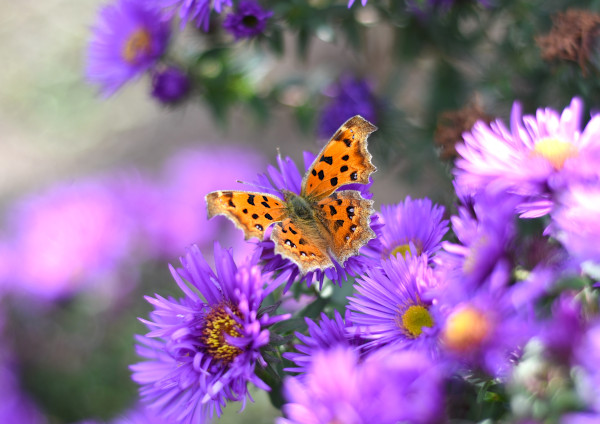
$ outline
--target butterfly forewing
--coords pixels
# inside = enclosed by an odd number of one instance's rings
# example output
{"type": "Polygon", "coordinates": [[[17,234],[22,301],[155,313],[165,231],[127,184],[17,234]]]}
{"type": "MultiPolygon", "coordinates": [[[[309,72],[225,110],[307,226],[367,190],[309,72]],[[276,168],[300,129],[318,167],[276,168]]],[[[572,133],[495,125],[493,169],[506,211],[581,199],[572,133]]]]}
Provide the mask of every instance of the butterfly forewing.
{"type": "Polygon", "coordinates": [[[285,218],[282,222],[277,224],[273,229],[271,237],[275,245],[275,252],[289,259],[297,265],[303,274],[318,269],[324,269],[333,265],[333,264],[327,252],[327,244],[321,235],[316,231],[316,227],[311,227],[304,223],[295,223],[289,218],[285,218]]]}
{"type": "Polygon", "coordinates": [[[368,183],[370,174],[376,170],[371,161],[371,155],[367,150],[367,139],[370,134],[377,129],[374,125],[358,115],[345,122],[325,146],[316,158],[302,181],[302,195],[316,200],[323,199],[335,191],[340,186],[351,183],[368,183]]]}
{"type": "Polygon", "coordinates": [[[376,236],[370,226],[371,216],[374,212],[373,201],[364,199],[358,191],[350,190],[341,190],[320,201],[318,205],[317,219],[326,229],[326,233],[331,235],[332,239],[329,243],[331,252],[341,265],[350,257],[358,254],[359,249],[376,236]]]}
{"type": "Polygon", "coordinates": [[[282,200],[269,194],[253,192],[235,191],[217,191],[209,193],[206,197],[208,216],[209,219],[216,215],[224,215],[236,224],[235,225],[243,231],[246,239],[256,237],[262,240],[264,237],[264,232],[270,225],[283,219],[285,212],[285,206],[282,200]]]}

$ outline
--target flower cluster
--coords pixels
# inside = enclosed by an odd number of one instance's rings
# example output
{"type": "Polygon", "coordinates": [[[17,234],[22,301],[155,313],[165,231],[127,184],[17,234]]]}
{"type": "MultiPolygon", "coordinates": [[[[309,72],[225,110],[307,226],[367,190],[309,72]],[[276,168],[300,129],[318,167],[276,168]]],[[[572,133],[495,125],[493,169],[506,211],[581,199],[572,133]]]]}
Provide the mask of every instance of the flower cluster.
{"type": "MultiPolygon", "coordinates": [[[[510,131],[499,121],[477,124],[457,149],[460,156],[456,168],[457,213],[445,219],[445,209],[428,199],[407,199],[396,205],[384,206],[371,224],[377,236],[346,262],[302,275],[295,263],[275,252],[270,239],[260,241],[249,261],[238,267],[228,251],[215,247],[215,273],[194,248],[182,259],[183,268],[172,273],[186,297],[180,300],[158,296],[146,298],[156,309],[145,322],[152,331],[138,340],[138,353],[145,361],[131,367],[145,402],[175,422],[197,422],[220,412],[226,401],[246,401],[248,382],[266,390],[283,389],[284,403],[279,423],[329,422],[434,423],[450,420],[501,420],[509,422],[541,421],[562,416],[566,422],[600,417],[598,352],[599,306],[593,283],[600,260],[597,250],[600,176],[597,159],[598,118],[594,115],[582,131],[581,102],[576,98],[562,114],[547,108],[522,118],[516,105],[510,131]],[[263,308],[269,292],[276,299],[288,290],[306,307],[289,315],[270,316],[280,303],[263,308]],[[353,276],[353,292],[346,301],[335,303],[335,290],[353,276]],[[525,232],[523,227],[542,216],[545,224],[525,232]],[[466,411],[461,402],[478,403],[478,413],[466,411]],[[322,312],[317,322],[305,315],[319,306],[322,312]],[[538,406],[557,396],[562,402],[539,410],[538,406]],[[291,337],[298,339],[293,350],[289,349],[291,337]],[[308,305],[300,296],[314,299],[308,305]]],[[[255,184],[276,197],[285,192],[300,193],[301,173],[290,158],[278,158],[278,166],[259,176],[255,184]]],[[[351,186],[368,198],[371,184],[351,186]]],[[[315,156],[306,153],[306,170],[315,156]]]]}

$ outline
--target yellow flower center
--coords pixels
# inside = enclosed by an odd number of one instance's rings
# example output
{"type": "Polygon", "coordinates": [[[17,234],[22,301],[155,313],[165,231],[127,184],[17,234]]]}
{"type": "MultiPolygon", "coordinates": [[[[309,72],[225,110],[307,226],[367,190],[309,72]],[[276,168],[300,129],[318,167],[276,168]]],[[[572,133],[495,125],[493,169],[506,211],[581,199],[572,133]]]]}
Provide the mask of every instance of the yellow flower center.
{"type": "Polygon", "coordinates": [[[122,55],[125,61],[131,64],[136,64],[142,57],[151,53],[151,43],[152,39],[150,33],[146,29],[140,28],[132,33],[126,42],[123,48],[122,55]]]}
{"type": "Polygon", "coordinates": [[[390,258],[392,256],[397,257],[400,253],[406,260],[407,256],[410,256],[410,248],[409,244],[398,245],[395,249],[393,249],[390,254],[390,258]]]}
{"type": "Polygon", "coordinates": [[[240,337],[239,326],[235,319],[226,310],[227,306],[235,315],[239,316],[239,313],[232,304],[221,303],[212,309],[205,317],[205,324],[200,339],[206,347],[206,351],[215,359],[220,361],[225,365],[230,363],[243,351],[239,348],[228,344],[225,336],[228,335],[232,337],[240,337]]]}
{"type": "Polygon", "coordinates": [[[557,170],[561,170],[567,158],[577,156],[577,150],[571,143],[554,138],[544,138],[536,142],[533,153],[544,158],[557,170]]]}
{"type": "Polygon", "coordinates": [[[427,308],[421,305],[413,305],[405,310],[401,317],[403,329],[408,333],[407,335],[413,338],[416,338],[421,335],[424,327],[433,327],[433,319],[427,308]]]}
{"type": "Polygon", "coordinates": [[[453,313],[448,319],[442,335],[443,339],[448,347],[453,350],[460,352],[465,352],[473,350],[480,346],[482,342],[486,339],[492,327],[487,317],[480,311],[471,306],[467,306],[461,308],[453,313]]]}

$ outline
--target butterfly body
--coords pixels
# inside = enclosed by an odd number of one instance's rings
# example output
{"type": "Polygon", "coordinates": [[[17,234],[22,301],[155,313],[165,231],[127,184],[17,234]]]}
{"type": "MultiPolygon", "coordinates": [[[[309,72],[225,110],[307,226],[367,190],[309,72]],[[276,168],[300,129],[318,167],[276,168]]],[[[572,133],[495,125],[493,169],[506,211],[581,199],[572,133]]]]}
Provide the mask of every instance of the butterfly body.
{"type": "Polygon", "coordinates": [[[366,149],[367,136],[377,128],[359,116],[355,116],[341,126],[314,161],[303,179],[300,194],[287,190],[281,190],[282,199],[267,193],[236,191],[218,191],[210,193],[206,196],[209,218],[219,214],[228,217],[244,232],[246,239],[256,237],[262,240],[268,227],[274,225],[270,237],[275,245],[275,252],[295,263],[303,273],[332,266],[334,260],[342,264],[350,257],[358,254],[360,248],[376,236],[370,226],[371,216],[374,212],[372,201],[363,198],[359,191],[339,189],[343,185],[354,183],[368,183],[370,174],[376,170],[370,161],[371,156],[366,149]]]}

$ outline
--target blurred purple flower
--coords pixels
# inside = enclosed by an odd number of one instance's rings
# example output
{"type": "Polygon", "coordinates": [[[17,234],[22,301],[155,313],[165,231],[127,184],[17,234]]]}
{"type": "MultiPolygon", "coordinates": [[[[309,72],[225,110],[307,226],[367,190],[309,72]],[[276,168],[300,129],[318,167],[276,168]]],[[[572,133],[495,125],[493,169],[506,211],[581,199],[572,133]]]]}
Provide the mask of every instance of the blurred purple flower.
{"type": "Polygon", "coordinates": [[[171,66],[165,69],[157,71],[152,75],[152,88],[151,95],[160,102],[166,104],[174,104],[186,97],[190,90],[191,84],[187,75],[179,69],[171,66]]]}
{"type": "Polygon", "coordinates": [[[142,405],[137,405],[123,415],[118,417],[111,421],[111,424],[175,424],[179,421],[173,420],[167,420],[157,414],[152,410],[142,405]]]}
{"type": "Polygon", "coordinates": [[[14,233],[11,247],[14,251],[10,285],[11,289],[37,295],[42,298],[53,299],[68,296],[95,283],[106,287],[107,280],[116,280],[123,276],[118,273],[127,261],[134,260],[132,253],[137,228],[133,217],[123,208],[117,182],[98,179],[56,186],[38,195],[33,195],[17,204],[10,214],[9,221],[14,233]]]}
{"type": "Polygon", "coordinates": [[[437,265],[436,271],[442,275],[439,280],[447,282],[455,281],[462,286],[475,288],[485,283],[497,268],[508,268],[511,261],[512,244],[516,234],[514,210],[516,200],[512,197],[507,195],[489,196],[485,192],[468,199],[467,204],[458,208],[459,215],[451,217],[453,231],[461,244],[442,242],[443,251],[439,252],[434,261],[437,265]]]}
{"type": "Polygon", "coordinates": [[[457,185],[469,188],[476,191],[507,192],[518,196],[521,202],[516,206],[522,217],[529,218],[542,216],[550,212],[555,201],[553,188],[556,184],[563,185],[562,174],[564,168],[577,168],[579,162],[586,162],[589,156],[600,149],[600,115],[593,116],[582,132],[581,123],[583,106],[580,99],[574,98],[569,106],[561,114],[549,108],[538,110],[535,116],[522,116],[520,104],[515,103],[512,110],[510,130],[499,119],[489,125],[481,121],[475,124],[471,132],[463,134],[465,143],[455,146],[461,157],[456,162],[455,170],[457,185]]]}
{"type": "Polygon", "coordinates": [[[251,149],[228,147],[198,150],[182,150],[171,157],[165,166],[163,173],[165,181],[162,185],[156,184],[157,188],[149,187],[144,201],[150,204],[144,209],[140,210],[140,220],[147,231],[151,248],[159,258],[174,258],[187,246],[192,244],[212,248],[213,241],[218,238],[223,244],[236,246],[235,255],[248,255],[255,244],[243,242],[243,234],[223,217],[216,217],[209,221],[207,215],[205,197],[210,191],[226,189],[240,189],[237,180],[251,180],[263,165],[263,158],[251,149]]]}
{"type": "MultiPolygon", "coordinates": [[[[302,177],[295,163],[289,158],[284,159],[278,156],[277,161],[279,169],[269,164],[266,174],[259,174],[256,184],[261,187],[265,187],[264,191],[279,197],[281,196],[280,192],[283,188],[300,195],[302,177]]],[[[305,281],[308,286],[314,281],[318,281],[321,287],[326,276],[335,284],[341,285],[343,281],[347,281],[348,275],[352,276],[361,274],[365,269],[377,262],[372,259],[361,255],[357,255],[349,258],[343,265],[334,261],[334,266],[326,269],[311,271],[301,277],[300,282],[305,281]]],[[[264,262],[264,271],[269,272],[277,270],[290,271],[290,276],[286,287],[286,291],[299,275],[299,270],[296,264],[274,252],[274,243],[270,240],[266,240],[259,243],[259,247],[262,251],[261,258],[264,262]]],[[[350,184],[343,186],[343,190],[356,190],[360,192],[363,198],[370,199],[372,195],[369,190],[372,183],[366,184],[350,184]]],[[[309,152],[304,152],[305,171],[309,168],[316,156],[309,152]]],[[[376,214],[371,219],[371,227],[378,235],[381,227],[376,214]]],[[[361,254],[372,247],[372,240],[361,249],[361,254]]]]}
{"type": "Polygon", "coordinates": [[[100,10],[89,45],[87,67],[87,77],[89,81],[100,86],[102,93],[106,96],[111,95],[127,82],[154,67],[167,48],[170,35],[170,23],[164,19],[158,11],[151,9],[145,0],[118,0],[113,4],[107,5],[100,10]]]}
{"type": "Polygon", "coordinates": [[[208,31],[210,22],[210,15],[213,10],[220,14],[224,7],[232,7],[232,0],[151,0],[152,3],[161,9],[167,10],[167,16],[170,18],[177,14],[180,20],[180,26],[182,30],[188,22],[193,22],[197,28],[201,28],[205,31],[208,31]]]}
{"type": "Polygon", "coordinates": [[[384,225],[371,253],[376,253],[376,258],[386,259],[393,256],[419,255],[424,254],[431,258],[441,246],[441,240],[448,230],[448,221],[443,219],[444,207],[432,204],[431,200],[427,198],[413,200],[408,196],[404,201],[396,205],[385,205],[381,207],[380,220],[384,225]]]}
{"type": "Polygon", "coordinates": [[[329,350],[316,352],[308,372],[303,378],[289,377],[284,381],[284,392],[288,403],[283,406],[283,411],[286,417],[276,420],[276,424],[315,423],[339,423],[366,424],[370,423],[389,424],[400,422],[420,424],[441,422],[444,405],[442,391],[442,376],[438,367],[425,355],[417,351],[404,351],[382,350],[360,362],[358,353],[348,347],[341,346],[329,350]]]}
{"type": "MultiPolygon", "coordinates": [[[[600,264],[600,184],[588,185],[574,184],[560,195],[557,207],[552,213],[553,223],[550,231],[563,245],[570,254],[579,262],[590,260],[600,264]]],[[[596,165],[600,167],[600,162],[596,165]]]]}
{"type": "Polygon", "coordinates": [[[295,334],[298,339],[302,344],[297,344],[293,347],[299,352],[287,352],[283,353],[283,357],[295,363],[296,367],[289,367],[283,370],[290,372],[306,373],[310,367],[315,356],[316,352],[327,350],[340,346],[355,347],[359,345],[360,340],[352,335],[348,328],[350,324],[347,317],[345,321],[336,309],[334,318],[328,318],[323,312],[318,324],[306,317],[304,318],[308,328],[308,336],[297,332],[295,334]]]}
{"type": "Polygon", "coordinates": [[[258,3],[246,0],[239,3],[235,12],[227,15],[223,23],[223,27],[230,33],[235,36],[236,41],[243,38],[251,38],[262,33],[266,27],[267,20],[273,15],[273,12],[262,9],[258,3]]]}
{"type": "Polygon", "coordinates": [[[598,415],[600,415],[600,321],[596,318],[584,333],[578,344],[574,346],[574,356],[576,364],[582,367],[584,373],[580,376],[580,380],[577,388],[582,399],[586,402],[590,409],[598,415]]]}
{"type": "Polygon", "coordinates": [[[319,120],[318,131],[319,136],[326,138],[331,137],[339,127],[339,122],[344,122],[348,119],[356,115],[360,115],[367,120],[374,123],[377,123],[377,101],[373,93],[369,83],[365,80],[348,76],[344,76],[335,84],[327,88],[325,95],[331,98],[327,105],[322,108],[319,120]]]}
{"type": "Polygon", "coordinates": [[[140,391],[142,398],[152,409],[160,410],[162,416],[184,423],[203,422],[215,413],[219,416],[226,401],[241,401],[245,404],[248,394],[247,384],[252,383],[263,390],[271,390],[254,372],[257,365],[265,366],[260,349],[269,343],[270,334],[266,327],[289,317],[284,315],[273,317],[259,310],[263,299],[279,284],[280,280],[270,281],[257,265],[258,254],[239,266],[234,262],[231,251],[222,249],[216,243],[214,253],[216,272],[212,270],[195,246],[189,249],[185,257],[180,258],[183,268],[176,270],[171,266],[172,275],[186,296],[178,300],[159,296],[145,298],[156,308],[150,315],[150,320],[141,320],[152,330],[145,336],[138,336],[137,354],[146,360],[131,366],[133,380],[141,385],[140,391]]]}
{"type": "Polygon", "coordinates": [[[388,345],[396,345],[398,349],[419,349],[430,354],[434,357],[437,355],[439,335],[439,324],[432,307],[432,302],[427,296],[427,292],[437,287],[438,282],[427,262],[427,255],[417,257],[399,258],[393,257],[381,263],[381,268],[372,268],[363,276],[356,280],[355,290],[359,293],[349,298],[350,319],[354,330],[363,337],[371,341],[365,344],[365,348],[378,348],[388,345]]]}
{"type": "Polygon", "coordinates": [[[444,358],[454,362],[456,366],[470,370],[481,369],[497,378],[506,379],[520,354],[525,344],[537,329],[530,310],[517,310],[511,302],[511,292],[503,287],[509,276],[509,269],[498,269],[488,278],[492,281],[474,290],[461,285],[456,280],[445,286],[436,294],[437,308],[440,312],[438,316],[440,320],[441,332],[440,352],[444,358]],[[496,278],[500,283],[493,283],[496,278]]]}

